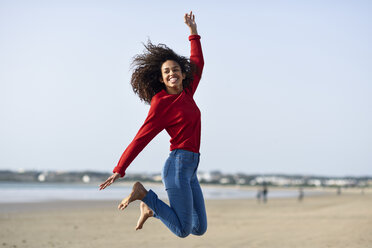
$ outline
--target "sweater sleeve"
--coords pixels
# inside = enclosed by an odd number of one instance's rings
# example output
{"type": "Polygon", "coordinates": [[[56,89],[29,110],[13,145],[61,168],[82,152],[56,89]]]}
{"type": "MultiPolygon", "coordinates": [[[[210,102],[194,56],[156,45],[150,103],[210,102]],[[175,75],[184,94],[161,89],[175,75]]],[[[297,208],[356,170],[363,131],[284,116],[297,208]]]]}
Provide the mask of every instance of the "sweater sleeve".
{"type": "Polygon", "coordinates": [[[198,35],[189,35],[189,40],[191,44],[191,52],[190,59],[191,63],[195,65],[196,67],[196,71],[193,75],[194,79],[191,85],[192,95],[194,94],[198,86],[199,82],[200,81],[204,65],[204,62],[202,50],[200,41],[201,37],[198,35]]]}
{"type": "Polygon", "coordinates": [[[164,111],[161,110],[157,101],[152,101],[150,109],[147,117],[144,123],[141,127],[136,135],[133,140],[125,150],[122,155],[117,165],[113,170],[114,173],[117,172],[123,177],[127,168],[131,163],[153,138],[165,128],[163,116],[164,111]]]}

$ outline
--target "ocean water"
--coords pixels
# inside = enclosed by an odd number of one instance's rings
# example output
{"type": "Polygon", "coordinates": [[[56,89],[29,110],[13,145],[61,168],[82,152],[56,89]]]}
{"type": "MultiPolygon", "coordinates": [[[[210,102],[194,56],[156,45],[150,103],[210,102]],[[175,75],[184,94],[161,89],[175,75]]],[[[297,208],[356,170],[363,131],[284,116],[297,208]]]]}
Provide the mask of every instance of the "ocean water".
{"type": "MultiPolygon", "coordinates": [[[[127,196],[131,190],[131,186],[121,185],[112,185],[104,190],[99,191],[98,185],[88,184],[46,183],[0,183],[0,203],[34,202],[52,201],[59,200],[119,200],[127,196]]],[[[205,199],[252,199],[256,197],[257,191],[253,190],[244,189],[236,187],[224,187],[202,186],[202,188],[205,199]]],[[[269,198],[298,197],[298,190],[269,190],[268,196],[269,198]]],[[[161,185],[148,187],[146,184],[144,184],[147,189],[151,189],[162,199],[167,198],[165,188],[161,185]]]]}

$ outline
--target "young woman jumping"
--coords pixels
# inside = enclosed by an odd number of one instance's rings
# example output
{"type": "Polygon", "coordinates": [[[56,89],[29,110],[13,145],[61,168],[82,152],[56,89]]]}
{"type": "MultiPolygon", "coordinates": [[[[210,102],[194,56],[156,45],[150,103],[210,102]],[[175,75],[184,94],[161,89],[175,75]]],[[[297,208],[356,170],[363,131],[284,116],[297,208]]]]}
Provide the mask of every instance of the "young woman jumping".
{"type": "Polygon", "coordinates": [[[118,207],[122,211],[134,200],[141,200],[141,214],[135,230],[141,229],[146,220],[150,217],[158,218],[175,234],[180,237],[185,237],[190,234],[201,235],[205,233],[207,228],[207,220],[203,195],[197,177],[197,172],[200,156],[199,152],[201,131],[201,121],[200,112],[193,98],[195,92],[200,81],[204,63],[201,46],[194,14],[191,12],[184,15],[184,20],[191,33],[189,40],[191,44],[191,53],[190,60],[177,54],[172,50],[163,44],[155,45],[149,42],[145,47],[145,53],[136,56],[133,61],[134,70],[131,80],[131,84],[135,93],[139,95],[140,99],[151,104],[148,115],[144,123],[133,140],[123,153],[111,176],[100,185],[100,191],[112,184],[116,179],[125,175],[125,170],[146,145],[160,132],[165,129],[171,137],[170,144],[171,153],[163,168],[162,177],[169,199],[170,206],[158,199],[158,196],[151,190],[147,191],[139,181],[135,183],[129,196],[122,200],[118,207]]]}

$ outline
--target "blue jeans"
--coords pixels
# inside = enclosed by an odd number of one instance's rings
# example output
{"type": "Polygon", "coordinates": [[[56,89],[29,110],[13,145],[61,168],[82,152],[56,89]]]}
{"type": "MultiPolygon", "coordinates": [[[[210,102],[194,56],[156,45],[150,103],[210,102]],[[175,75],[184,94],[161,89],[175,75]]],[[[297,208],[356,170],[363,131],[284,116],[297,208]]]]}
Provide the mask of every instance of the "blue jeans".
{"type": "Polygon", "coordinates": [[[201,235],[205,233],[207,228],[207,221],[203,195],[197,178],[197,170],[199,162],[200,154],[180,149],[177,149],[172,151],[164,166],[162,173],[163,182],[165,186],[168,195],[170,206],[158,199],[158,196],[150,189],[142,201],[152,209],[155,217],[159,219],[175,234],[180,237],[185,237],[190,234],[201,235]]]}

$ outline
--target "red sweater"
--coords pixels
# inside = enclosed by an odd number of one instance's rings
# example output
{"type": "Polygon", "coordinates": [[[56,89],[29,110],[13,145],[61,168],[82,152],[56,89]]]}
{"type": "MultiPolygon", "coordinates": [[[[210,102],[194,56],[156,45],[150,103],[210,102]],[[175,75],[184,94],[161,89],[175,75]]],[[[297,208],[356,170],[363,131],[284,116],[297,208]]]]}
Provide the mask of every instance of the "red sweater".
{"type": "Polygon", "coordinates": [[[160,91],[152,98],[149,113],[144,123],[133,140],[123,153],[117,165],[112,172],[119,172],[121,176],[125,176],[125,171],[130,164],[136,157],[153,138],[164,129],[170,134],[170,150],[178,149],[182,149],[198,153],[200,148],[201,122],[200,112],[193,98],[195,92],[200,80],[204,63],[199,35],[190,35],[189,39],[191,43],[191,54],[190,58],[191,62],[197,66],[198,70],[194,75],[194,79],[190,89],[186,89],[179,94],[169,94],[164,90],[160,91]]]}

